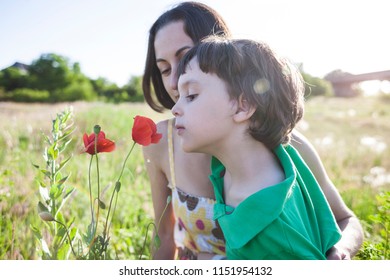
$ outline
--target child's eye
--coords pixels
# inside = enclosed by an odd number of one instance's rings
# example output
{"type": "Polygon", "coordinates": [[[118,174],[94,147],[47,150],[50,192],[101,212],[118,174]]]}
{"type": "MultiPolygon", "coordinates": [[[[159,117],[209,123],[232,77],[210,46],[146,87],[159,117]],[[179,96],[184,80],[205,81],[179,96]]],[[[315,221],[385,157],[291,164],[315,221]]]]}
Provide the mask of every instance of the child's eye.
{"type": "Polygon", "coordinates": [[[191,102],[192,101],[197,97],[197,94],[190,94],[186,96],[186,100],[191,102]]]}

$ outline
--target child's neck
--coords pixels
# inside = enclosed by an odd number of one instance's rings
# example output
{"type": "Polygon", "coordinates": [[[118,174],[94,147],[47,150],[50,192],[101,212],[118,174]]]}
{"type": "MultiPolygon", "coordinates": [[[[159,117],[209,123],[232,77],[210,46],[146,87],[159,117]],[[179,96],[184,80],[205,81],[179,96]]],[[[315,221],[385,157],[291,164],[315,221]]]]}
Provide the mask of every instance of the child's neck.
{"type": "Polygon", "coordinates": [[[224,181],[225,185],[224,184],[225,203],[232,206],[237,206],[239,203],[252,194],[272,185],[279,183],[284,180],[284,173],[280,165],[278,160],[272,151],[268,149],[265,145],[260,142],[254,140],[242,145],[237,146],[234,150],[226,153],[217,158],[225,165],[226,173],[224,181]]]}

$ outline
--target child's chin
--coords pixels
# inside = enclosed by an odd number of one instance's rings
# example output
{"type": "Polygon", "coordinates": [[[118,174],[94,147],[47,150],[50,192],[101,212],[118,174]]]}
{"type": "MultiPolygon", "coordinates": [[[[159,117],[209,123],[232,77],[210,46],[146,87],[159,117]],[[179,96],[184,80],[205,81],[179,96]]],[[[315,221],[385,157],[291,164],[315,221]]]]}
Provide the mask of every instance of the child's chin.
{"type": "Polygon", "coordinates": [[[198,152],[195,148],[187,145],[182,145],[182,147],[183,151],[187,153],[191,153],[198,152]]]}
{"type": "Polygon", "coordinates": [[[183,151],[187,153],[188,153],[197,152],[193,150],[193,149],[185,147],[183,147],[183,151]]]}

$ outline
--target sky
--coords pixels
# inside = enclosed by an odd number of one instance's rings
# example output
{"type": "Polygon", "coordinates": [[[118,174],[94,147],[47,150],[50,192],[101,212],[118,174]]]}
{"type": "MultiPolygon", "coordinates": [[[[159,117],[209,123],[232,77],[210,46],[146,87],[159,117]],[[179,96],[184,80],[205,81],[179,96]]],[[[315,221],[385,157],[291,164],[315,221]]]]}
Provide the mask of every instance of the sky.
{"type": "MultiPolygon", "coordinates": [[[[82,72],[92,79],[102,77],[121,86],[127,83],[131,77],[142,75],[146,53],[148,30],[160,14],[180,1],[172,0],[11,0],[0,0],[0,70],[17,62],[30,64],[44,53],[55,53],[68,58],[71,63],[79,62],[82,72]]],[[[236,38],[248,38],[265,41],[279,53],[292,61],[303,65],[303,70],[313,76],[322,77],[332,71],[337,69],[354,74],[390,70],[389,0],[237,0],[233,1],[219,0],[200,0],[204,3],[212,7],[222,15],[236,38]]]]}

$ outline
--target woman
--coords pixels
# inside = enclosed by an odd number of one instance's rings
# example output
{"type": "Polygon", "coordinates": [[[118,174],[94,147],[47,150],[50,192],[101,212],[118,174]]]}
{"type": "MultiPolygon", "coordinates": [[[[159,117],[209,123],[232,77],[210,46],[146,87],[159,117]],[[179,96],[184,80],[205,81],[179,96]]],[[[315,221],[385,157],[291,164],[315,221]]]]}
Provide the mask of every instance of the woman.
{"type": "MultiPolygon", "coordinates": [[[[149,146],[144,148],[144,156],[147,170],[151,184],[152,196],[156,223],[158,224],[158,234],[161,240],[161,246],[154,253],[154,259],[172,259],[177,257],[176,252],[179,247],[179,258],[201,259],[212,258],[221,258],[225,255],[224,240],[218,225],[212,218],[214,211],[215,198],[212,185],[208,178],[210,171],[210,156],[205,154],[187,153],[182,151],[177,134],[172,132],[174,125],[174,120],[165,120],[157,124],[159,134],[163,133],[163,138],[158,144],[149,146]],[[165,208],[168,196],[172,196],[172,202],[165,208]]],[[[182,56],[200,40],[210,34],[218,34],[230,37],[230,32],[226,24],[219,14],[211,8],[203,4],[195,2],[183,2],[160,16],[152,26],[149,33],[148,49],[143,80],[143,88],[145,99],[154,110],[161,112],[165,109],[171,110],[178,98],[177,83],[177,67],[182,56]]],[[[350,209],[346,206],[336,188],[328,177],[319,157],[310,143],[298,132],[293,131],[292,145],[297,149],[312,171],[323,191],[339,226],[342,232],[342,238],[328,253],[328,259],[349,259],[357,253],[362,242],[362,229],[358,220],[350,209]]]]}

